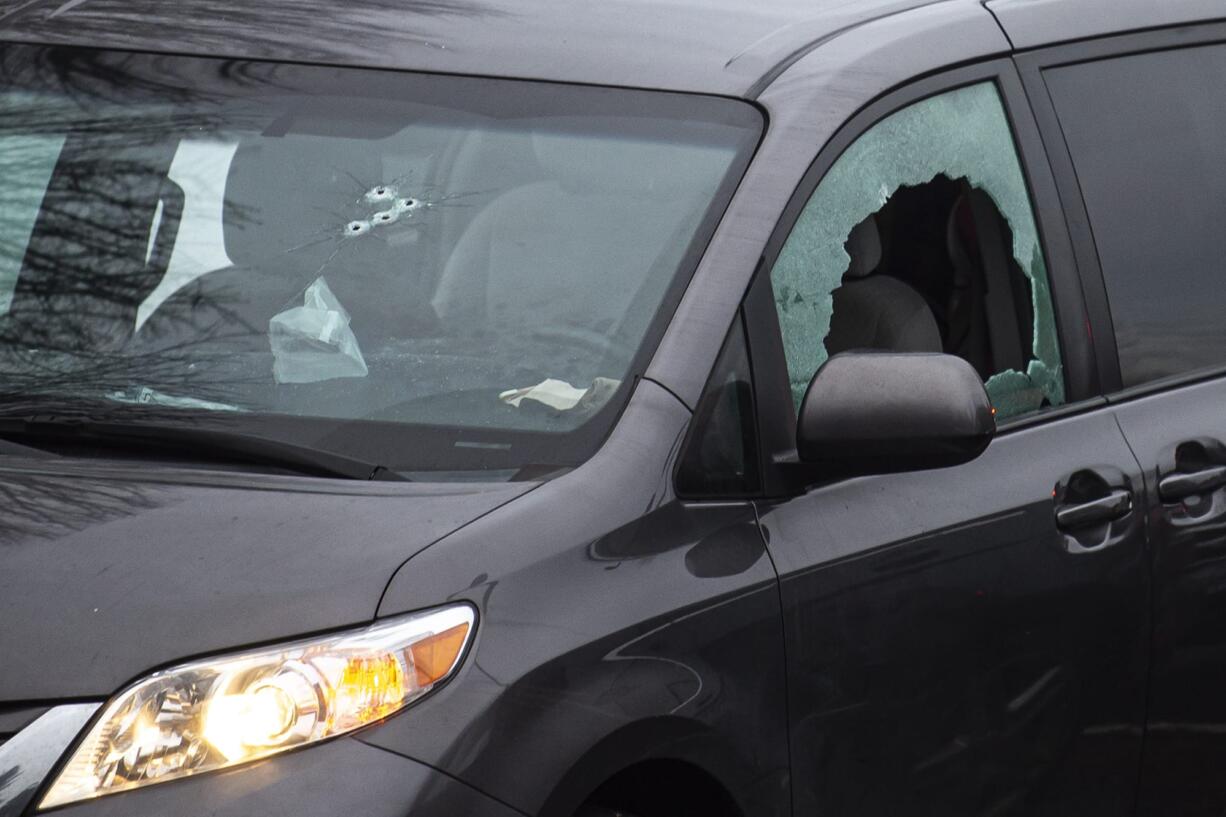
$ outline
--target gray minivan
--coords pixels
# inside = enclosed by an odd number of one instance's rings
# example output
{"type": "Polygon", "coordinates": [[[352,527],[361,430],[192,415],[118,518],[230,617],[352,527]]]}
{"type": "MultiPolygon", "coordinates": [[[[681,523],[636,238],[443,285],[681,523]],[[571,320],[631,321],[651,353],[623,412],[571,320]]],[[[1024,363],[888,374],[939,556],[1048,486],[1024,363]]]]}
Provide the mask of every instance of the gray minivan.
{"type": "Polygon", "coordinates": [[[1221,815],[1226,807],[1226,326],[1226,7],[1218,0],[270,0],[10,0],[0,3],[0,815],[340,815],[438,817],[786,817],[790,815],[1221,815]]]}

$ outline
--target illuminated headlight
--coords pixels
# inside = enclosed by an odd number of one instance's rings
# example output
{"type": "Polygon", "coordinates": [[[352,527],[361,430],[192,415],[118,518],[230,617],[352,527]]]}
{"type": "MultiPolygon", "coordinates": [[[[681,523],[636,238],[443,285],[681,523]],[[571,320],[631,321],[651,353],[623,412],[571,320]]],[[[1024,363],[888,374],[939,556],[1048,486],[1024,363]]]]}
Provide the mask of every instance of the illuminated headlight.
{"type": "Polygon", "coordinates": [[[467,604],[384,620],[367,628],[182,665],[152,674],[112,698],[39,804],[43,809],[245,763],[357,729],[392,714],[431,690],[455,670],[474,631],[475,613],[467,604]]]}

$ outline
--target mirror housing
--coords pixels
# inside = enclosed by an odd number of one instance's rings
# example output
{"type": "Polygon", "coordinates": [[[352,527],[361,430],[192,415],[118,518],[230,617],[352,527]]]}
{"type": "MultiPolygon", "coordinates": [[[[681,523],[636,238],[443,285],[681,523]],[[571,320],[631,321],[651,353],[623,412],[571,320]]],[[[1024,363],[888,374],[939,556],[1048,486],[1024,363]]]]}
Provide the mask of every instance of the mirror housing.
{"type": "Polygon", "coordinates": [[[882,474],[951,466],[971,461],[984,452],[995,432],[994,412],[979,375],[968,362],[953,355],[925,353],[849,352],[832,356],[816,373],[802,401],[797,424],[797,450],[800,461],[843,475],[882,474]]]}

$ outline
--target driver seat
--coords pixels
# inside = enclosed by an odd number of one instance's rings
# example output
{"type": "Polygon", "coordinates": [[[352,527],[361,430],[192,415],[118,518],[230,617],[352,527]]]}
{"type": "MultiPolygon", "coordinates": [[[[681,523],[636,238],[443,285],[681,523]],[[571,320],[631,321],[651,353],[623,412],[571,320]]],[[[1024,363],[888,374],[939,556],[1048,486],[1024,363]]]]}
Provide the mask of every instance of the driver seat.
{"type": "Polygon", "coordinates": [[[883,350],[899,352],[943,352],[943,344],[937,321],[922,295],[900,279],[876,272],[883,256],[876,216],[870,215],[852,230],[844,247],[851,259],[841,286],[833,292],[831,325],[824,344],[829,355],[856,349],[883,350]]]}

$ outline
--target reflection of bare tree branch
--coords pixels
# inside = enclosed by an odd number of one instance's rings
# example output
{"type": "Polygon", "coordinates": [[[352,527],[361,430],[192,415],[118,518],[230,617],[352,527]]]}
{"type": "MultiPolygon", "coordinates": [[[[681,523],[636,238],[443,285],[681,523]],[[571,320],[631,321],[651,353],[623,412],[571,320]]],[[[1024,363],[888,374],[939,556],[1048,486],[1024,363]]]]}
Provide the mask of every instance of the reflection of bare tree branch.
{"type": "Polygon", "coordinates": [[[438,322],[422,293],[428,282],[408,263],[409,249],[433,240],[426,227],[454,207],[468,207],[494,191],[445,192],[408,173],[388,173],[383,156],[361,143],[403,130],[396,107],[381,99],[360,98],[352,108],[315,110],[325,98],[347,106],[346,83],[332,69],[21,46],[0,56],[0,169],[7,178],[0,192],[0,415],[72,410],[74,402],[91,402],[96,416],[154,390],[167,417],[181,417],[186,400],[261,410],[286,404],[295,394],[275,384],[267,324],[275,314],[302,303],[302,292],[324,273],[344,304],[357,303],[374,343],[386,345],[388,325],[407,335],[438,322]]]}
{"type": "Polygon", "coordinates": [[[442,47],[413,23],[440,17],[504,17],[507,11],[469,0],[350,0],[339,4],[330,0],[292,0],[273,4],[227,0],[147,0],[135,3],[130,0],[88,0],[61,17],[52,16],[64,6],[64,0],[45,0],[20,6],[0,18],[1,26],[44,38],[60,33],[70,20],[73,34],[86,42],[114,34],[126,22],[133,31],[190,30],[200,52],[231,53],[236,42],[265,51],[272,44],[289,48],[302,60],[323,60],[338,43],[351,44],[367,43],[391,31],[400,46],[415,44],[431,47],[442,47]],[[304,26],[310,27],[304,37],[304,26]]]}
{"type": "Polygon", "coordinates": [[[50,539],[81,530],[104,521],[131,515],[160,505],[150,487],[126,482],[99,480],[67,480],[60,478],[25,476],[20,481],[0,478],[0,502],[6,511],[0,517],[0,546],[16,544],[29,537],[50,539]]]}
{"type": "Polygon", "coordinates": [[[0,14],[0,21],[3,21],[20,13],[39,3],[44,2],[44,0],[18,0],[15,6],[0,14]]]}
{"type": "MultiPolygon", "coordinates": [[[[162,217],[175,187],[166,176],[182,138],[203,138],[251,120],[249,114],[222,107],[226,94],[181,83],[171,72],[152,72],[136,56],[97,61],[64,54],[17,64],[0,59],[0,81],[47,89],[39,92],[8,91],[0,99],[0,139],[4,140],[6,183],[0,191],[0,267],[10,278],[0,288],[12,288],[11,305],[0,320],[0,386],[6,414],[34,408],[52,395],[77,394],[100,398],[146,384],[222,403],[243,378],[224,366],[236,350],[264,332],[238,313],[241,295],[234,287],[202,291],[144,325],[141,339],[134,338],[137,309],[163,278],[175,236],[162,217]],[[124,102],[133,95],[149,95],[155,100],[136,106],[124,102]]],[[[246,207],[233,203],[225,215],[233,225],[251,219],[246,207]]]]}

